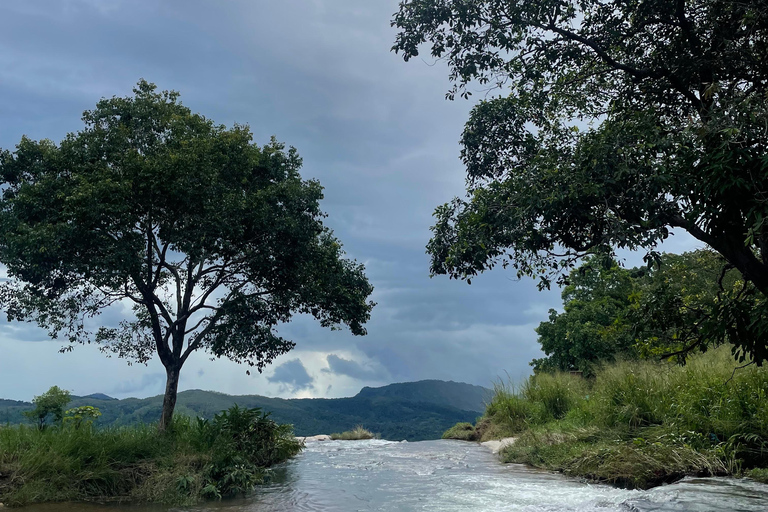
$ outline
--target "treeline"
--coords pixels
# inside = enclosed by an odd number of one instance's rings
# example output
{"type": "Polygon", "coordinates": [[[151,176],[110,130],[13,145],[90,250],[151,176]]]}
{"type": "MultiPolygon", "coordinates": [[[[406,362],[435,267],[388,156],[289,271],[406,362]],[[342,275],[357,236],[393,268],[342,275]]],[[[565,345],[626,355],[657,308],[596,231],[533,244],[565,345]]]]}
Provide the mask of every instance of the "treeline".
{"type": "Polygon", "coordinates": [[[724,343],[732,343],[734,353],[742,362],[748,359],[748,353],[760,350],[758,341],[768,332],[768,324],[764,318],[765,299],[718,254],[710,250],[703,249],[681,254],[661,254],[648,266],[624,269],[611,257],[599,255],[592,256],[570,273],[562,293],[563,311],[550,310],[548,319],[537,327],[538,340],[546,356],[530,362],[536,372],[561,371],[577,371],[592,377],[601,362],[617,359],[674,358],[680,363],[693,352],[706,350],[724,343]]]}

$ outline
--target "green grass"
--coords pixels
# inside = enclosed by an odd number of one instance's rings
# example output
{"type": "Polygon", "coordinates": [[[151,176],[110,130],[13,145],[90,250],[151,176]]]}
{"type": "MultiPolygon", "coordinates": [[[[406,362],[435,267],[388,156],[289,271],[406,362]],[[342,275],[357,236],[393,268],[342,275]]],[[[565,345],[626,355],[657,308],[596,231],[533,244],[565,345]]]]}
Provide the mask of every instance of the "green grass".
{"type": "Polygon", "coordinates": [[[763,483],[768,484],[768,468],[754,468],[746,472],[745,476],[759,482],[763,483]]]}
{"type": "Polygon", "coordinates": [[[686,366],[650,361],[626,361],[605,365],[597,370],[595,380],[588,380],[561,373],[535,375],[516,389],[498,384],[484,416],[474,428],[473,438],[484,440],[514,435],[519,439],[501,453],[503,460],[559,471],[570,475],[632,488],[644,488],[678,479],[686,475],[748,475],[755,479],[765,479],[765,470],[746,471],[768,465],[768,369],[752,366],[734,371],[736,364],[726,347],[691,358],[686,366]]]}
{"type": "Polygon", "coordinates": [[[465,422],[461,422],[448,429],[442,436],[443,439],[452,439],[468,441],[475,441],[479,440],[476,431],[475,426],[470,423],[465,422]]]}
{"type": "Polygon", "coordinates": [[[332,440],[362,440],[373,439],[377,437],[374,433],[366,429],[361,425],[357,425],[353,430],[340,433],[334,433],[330,435],[332,440]]]}
{"type": "Polygon", "coordinates": [[[24,426],[0,428],[0,502],[13,506],[44,502],[97,500],[150,502],[181,505],[249,490],[268,476],[267,467],[299,452],[300,446],[293,437],[290,427],[276,424],[256,410],[231,409],[215,417],[213,422],[177,418],[170,432],[160,434],[152,424],[110,429],[51,427],[41,431],[34,427],[24,426]]]}

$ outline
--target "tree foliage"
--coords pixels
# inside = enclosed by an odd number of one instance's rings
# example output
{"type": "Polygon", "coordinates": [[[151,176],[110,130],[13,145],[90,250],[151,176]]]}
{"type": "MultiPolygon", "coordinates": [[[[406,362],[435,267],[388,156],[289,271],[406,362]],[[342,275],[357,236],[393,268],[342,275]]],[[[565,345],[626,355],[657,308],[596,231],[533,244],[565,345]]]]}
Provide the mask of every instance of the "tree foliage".
{"type": "Polygon", "coordinates": [[[541,323],[536,330],[541,348],[547,356],[530,362],[536,371],[581,371],[588,376],[593,373],[594,364],[620,356],[632,358],[636,357],[635,339],[632,327],[631,304],[637,285],[637,279],[645,269],[623,269],[611,258],[594,258],[587,259],[581,266],[570,273],[567,286],[563,289],[562,296],[564,310],[561,314],[552,308],[549,312],[549,320],[541,323]]]}
{"type": "Polygon", "coordinates": [[[713,251],[704,249],[681,254],[660,254],[658,266],[623,269],[610,257],[590,257],[568,275],[568,283],[562,294],[564,309],[561,313],[551,309],[549,320],[541,323],[537,329],[538,340],[547,357],[534,360],[531,364],[536,371],[580,371],[592,376],[597,364],[616,359],[675,358],[682,363],[693,350],[705,350],[729,341],[733,335],[729,328],[734,322],[722,316],[737,304],[743,309],[761,310],[762,306],[743,294],[744,283],[740,274],[729,266],[721,256],[713,251]]]}
{"type": "Polygon", "coordinates": [[[71,400],[70,392],[66,390],[62,390],[57,386],[52,386],[50,389],[41,395],[34,397],[32,401],[35,409],[23,413],[28,419],[36,424],[40,430],[44,429],[50,418],[56,424],[61,424],[65,414],[64,409],[71,400]]]}
{"type": "Polygon", "coordinates": [[[83,115],[84,129],[68,135],[60,144],[23,138],[14,151],[0,152],[0,175],[4,183],[0,213],[0,261],[6,265],[12,280],[1,288],[0,299],[9,319],[35,321],[55,336],[76,343],[98,343],[105,350],[144,364],[156,353],[166,369],[168,380],[161,429],[170,423],[181,366],[196,349],[256,367],[260,371],[277,356],[290,350],[295,343],[280,336],[276,328],[297,313],[313,315],[323,327],[338,328],[345,323],[355,335],[362,335],[373,304],[367,300],[372,291],[362,265],[345,258],[340,243],[322,222],[322,188],[316,180],[303,180],[298,172],[302,162],[295,150],[273,140],[264,146],[255,145],[248,126],[223,127],[181,105],[176,92],[157,92],[154,85],[141,80],[130,97],[104,99],[83,115]],[[117,325],[94,328],[93,318],[114,304],[132,307],[134,316],[117,325]]]}
{"type": "MultiPolygon", "coordinates": [[[[457,199],[438,208],[428,251],[432,257],[431,273],[466,279],[498,264],[512,265],[520,275],[538,276],[542,287],[562,278],[577,261],[596,249],[644,249],[653,260],[655,246],[669,236],[671,227],[683,229],[724,256],[763,297],[768,291],[768,154],[768,109],[765,102],[768,91],[768,3],[764,0],[606,0],[477,0],[403,0],[392,22],[400,30],[393,48],[407,60],[418,55],[426,42],[433,57],[447,60],[454,85],[447,96],[470,95],[469,84],[504,88],[504,94],[481,101],[473,109],[462,137],[462,156],[468,174],[468,199],[457,199]]],[[[760,319],[764,314],[751,310],[724,314],[733,320],[731,340],[742,354],[749,353],[760,363],[768,356],[768,332],[760,319]]]]}

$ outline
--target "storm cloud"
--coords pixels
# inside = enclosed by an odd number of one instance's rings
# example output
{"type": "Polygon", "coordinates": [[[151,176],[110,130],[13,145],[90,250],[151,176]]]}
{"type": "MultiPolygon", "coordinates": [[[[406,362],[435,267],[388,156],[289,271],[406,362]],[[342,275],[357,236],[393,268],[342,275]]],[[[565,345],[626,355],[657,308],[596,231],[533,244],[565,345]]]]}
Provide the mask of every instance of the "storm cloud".
{"type": "Polygon", "coordinates": [[[388,373],[381,368],[374,368],[362,364],[356,361],[345,359],[334,354],[329,354],[326,359],[328,364],[328,368],[321,370],[325,372],[338,375],[345,375],[363,381],[377,381],[382,380],[388,376],[388,373]]]}
{"type": "Polygon", "coordinates": [[[270,382],[279,384],[294,392],[301,390],[314,388],[314,378],[310,376],[305,367],[299,359],[294,359],[281,364],[276,367],[272,375],[266,378],[270,382]]]}

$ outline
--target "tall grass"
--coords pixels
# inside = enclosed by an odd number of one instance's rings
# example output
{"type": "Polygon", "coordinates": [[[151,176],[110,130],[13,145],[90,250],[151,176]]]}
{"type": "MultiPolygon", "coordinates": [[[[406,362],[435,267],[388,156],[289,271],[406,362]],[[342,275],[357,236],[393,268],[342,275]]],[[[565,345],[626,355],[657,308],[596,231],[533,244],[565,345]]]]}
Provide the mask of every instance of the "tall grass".
{"type": "Polygon", "coordinates": [[[607,364],[597,369],[595,379],[588,380],[562,373],[542,374],[531,377],[516,389],[508,385],[497,384],[484,416],[476,425],[474,438],[485,439],[510,435],[518,436],[517,442],[504,451],[506,461],[520,462],[632,487],[645,487],[681,477],[686,474],[733,474],[751,468],[768,466],[768,369],[754,366],[738,369],[728,349],[723,347],[691,358],[686,366],[654,361],[626,361],[607,364]]]}
{"type": "Polygon", "coordinates": [[[364,440],[373,439],[378,436],[371,431],[366,429],[361,425],[357,425],[353,430],[340,433],[332,433],[330,436],[332,440],[364,440]]]}
{"type": "Polygon", "coordinates": [[[521,387],[521,397],[536,406],[536,422],[541,423],[564,418],[568,412],[582,404],[588,394],[588,386],[586,381],[580,377],[561,372],[555,373],[545,373],[533,376],[523,383],[521,387]]]}
{"type": "Polygon", "coordinates": [[[178,504],[193,503],[202,499],[246,491],[265,479],[265,468],[298,453],[300,446],[293,437],[290,427],[278,425],[258,411],[234,408],[219,415],[211,422],[180,417],[176,418],[169,432],[159,433],[155,425],[139,425],[131,427],[103,429],[87,428],[48,428],[44,430],[26,426],[0,428],[0,502],[12,505],[23,505],[35,502],[97,500],[144,501],[178,504]]]}

